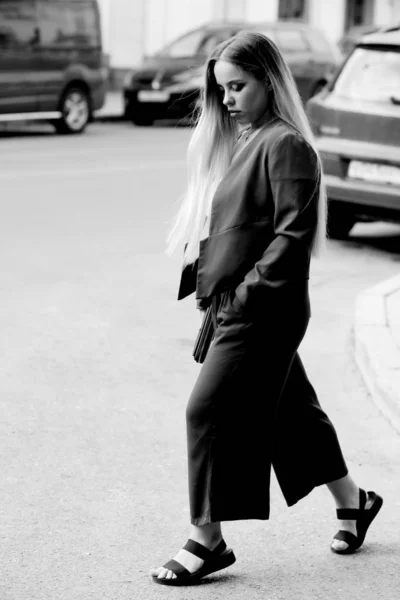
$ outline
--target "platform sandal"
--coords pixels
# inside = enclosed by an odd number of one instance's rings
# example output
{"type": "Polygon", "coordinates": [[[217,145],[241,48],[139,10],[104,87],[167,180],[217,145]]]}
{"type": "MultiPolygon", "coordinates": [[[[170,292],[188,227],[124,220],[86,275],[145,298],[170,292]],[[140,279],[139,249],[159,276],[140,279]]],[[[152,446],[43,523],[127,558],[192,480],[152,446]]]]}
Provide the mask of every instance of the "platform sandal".
{"type": "Polygon", "coordinates": [[[355,520],[357,535],[340,529],[333,539],[345,542],[349,546],[344,550],[336,550],[331,544],[331,550],[338,554],[352,554],[360,548],[364,541],[367,531],[369,527],[381,508],[384,500],[379,495],[372,491],[367,492],[360,488],[359,493],[360,501],[358,509],[352,508],[345,508],[337,509],[337,518],[341,520],[355,520]],[[365,508],[367,500],[371,500],[373,504],[367,509],[365,508]]]}
{"type": "Polygon", "coordinates": [[[191,573],[181,564],[173,558],[162,566],[176,574],[176,578],[169,579],[152,576],[154,582],[162,585],[173,586],[182,586],[195,585],[205,576],[225,568],[233,564],[237,560],[232,550],[227,548],[225,541],[223,539],[215,549],[211,551],[204,546],[190,539],[189,539],[183,549],[191,553],[204,561],[203,565],[196,571],[191,573]]]}

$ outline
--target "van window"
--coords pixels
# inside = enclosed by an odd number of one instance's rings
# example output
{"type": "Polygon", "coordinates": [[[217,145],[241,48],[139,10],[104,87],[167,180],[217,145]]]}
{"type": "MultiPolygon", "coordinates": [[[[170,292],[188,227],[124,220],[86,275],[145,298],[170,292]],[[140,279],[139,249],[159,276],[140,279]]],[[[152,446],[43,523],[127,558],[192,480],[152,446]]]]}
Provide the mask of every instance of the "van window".
{"type": "Polygon", "coordinates": [[[74,47],[78,46],[91,47],[100,47],[100,42],[98,15],[96,7],[92,0],[65,0],[61,1],[47,0],[37,0],[37,12],[42,45],[46,46],[67,47],[74,47]]]}
{"type": "Polygon", "coordinates": [[[306,39],[303,35],[301,31],[292,29],[276,29],[276,42],[279,48],[283,52],[309,52],[310,50],[308,43],[306,39]]]}
{"type": "Polygon", "coordinates": [[[37,40],[35,5],[33,1],[27,0],[0,0],[0,51],[20,49],[33,46],[37,40]]]}

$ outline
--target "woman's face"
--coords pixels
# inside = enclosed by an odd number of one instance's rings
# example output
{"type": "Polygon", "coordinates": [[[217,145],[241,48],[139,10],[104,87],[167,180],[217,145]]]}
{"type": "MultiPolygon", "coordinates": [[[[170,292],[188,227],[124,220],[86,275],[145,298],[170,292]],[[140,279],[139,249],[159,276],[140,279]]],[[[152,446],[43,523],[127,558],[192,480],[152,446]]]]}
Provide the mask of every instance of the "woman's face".
{"type": "Polygon", "coordinates": [[[250,73],[242,70],[231,63],[223,60],[219,60],[215,63],[214,70],[214,74],[217,84],[223,95],[222,101],[232,117],[241,125],[255,122],[267,111],[268,105],[268,94],[267,87],[265,83],[257,79],[250,73]]]}

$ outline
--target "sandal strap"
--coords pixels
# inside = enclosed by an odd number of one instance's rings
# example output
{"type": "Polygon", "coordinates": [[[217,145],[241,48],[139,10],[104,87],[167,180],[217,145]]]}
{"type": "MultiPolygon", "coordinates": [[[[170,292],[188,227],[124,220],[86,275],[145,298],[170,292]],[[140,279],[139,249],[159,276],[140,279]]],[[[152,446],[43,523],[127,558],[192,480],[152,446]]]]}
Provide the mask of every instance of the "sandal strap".
{"type": "Polygon", "coordinates": [[[185,550],[196,556],[204,561],[208,560],[212,556],[212,552],[204,546],[193,540],[189,539],[183,548],[185,550]]]}
{"type": "Polygon", "coordinates": [[[165,568],[171,571],[179,578],[183,576],[186,577],[190,576],[191,574],[183,565],[174,559],[172,559],[162,566],[165,568]]]}
{"type": "Polygon", "coordinates": [[[364,511],[367,500],[367,495],[365,491],[360,488],[359,491],[359,508],[342,508],[336,510],[337,518],[340,520],[357,520],[361,518],[364,511]]]}
{"type": "MultiPolygon", "coordinates": [[[[189,539],[183,548],[185,550],[189,552],[204,561],[214,558],[222,554],[227,548],[225,541],[221,540],[217,547],[212,551],[208,549],[204,546],[198,543],[193,540],[189,539]]],[[[192,574],[180,563],[176,559],[172,559],[162,566],[171,571],[179,578],[188,577],[192,574]]]]}
{"type": "Polygon", "coordinates": [[[343,530],[339,530],[333,539],[336,540],[342,541],[348,544],[348,546],[353,546],[354,544],[358,544],[358,538],[352,533],[348,531],[343,530]]]}
{"type": "Polygon", "coordinates": [[[215,557],[221,555],[227,548],[227,546],[223,538],[218,545],[212,552],[213,557],[215,557]]]}

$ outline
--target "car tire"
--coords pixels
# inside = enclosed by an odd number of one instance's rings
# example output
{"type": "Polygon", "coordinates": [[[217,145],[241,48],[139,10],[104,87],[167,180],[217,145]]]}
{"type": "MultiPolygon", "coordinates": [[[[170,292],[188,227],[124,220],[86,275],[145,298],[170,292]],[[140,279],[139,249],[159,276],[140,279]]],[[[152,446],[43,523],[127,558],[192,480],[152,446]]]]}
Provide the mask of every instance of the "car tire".
{"type": "Polygon", "coordinates": [[[352,228],[356,222],[356,218],[348,208],[342,203],[331,201],[328,205],[327,232],[328,237],[335,239],[343,239],[347,238],[352,228]]]}
{"type": "Polygon", "coordinates": [[[90,100],[88,92],[82,88],[73,86],[67,89],[64,93],[60,101],[59,109],[63,116],[58,120],[53,122],[57,132],[61,134],[78,134],[83,132],[88,124],[91,117],[90,100]]]}

